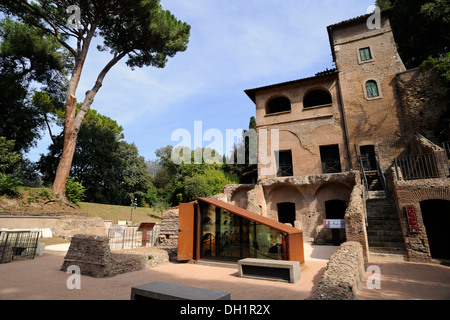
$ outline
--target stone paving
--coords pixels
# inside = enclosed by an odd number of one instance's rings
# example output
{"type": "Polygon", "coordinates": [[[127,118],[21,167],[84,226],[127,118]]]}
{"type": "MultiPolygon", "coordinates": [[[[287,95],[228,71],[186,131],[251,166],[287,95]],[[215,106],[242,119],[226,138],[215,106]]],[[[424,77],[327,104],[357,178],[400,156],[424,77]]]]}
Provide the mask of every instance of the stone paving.
{"type": "MultiPolygon", "coordinates": [[[[0,300],[129,300],[132,287],[155,281],[162,281],[212,290],[231,292],[231,300],[302,300],[307,298],[318,283],[325,270],[329,257],[338,247],[312,246],[305,245],[306,266],[302,268],[300,281],[294,284],[237,277],[237,269],[223,268],[193,264],[173,263],[173,262],[148,269],[119,275],[111,278],[93,278],[81,275],[81,289],[68,290],[66,283],[70,275],[60,270],[65,255],[65,251],[48,251],[43,257],[37,257],[33,260],[16,261],[0,265],[0,300]]],[[[394,261],[381,257],[373,257],[371,263],[379,266],[381,271],[381,290],[371,290],[367,288],[366,281],[370,275],[366,274],[356,298],[357,300],[450,299],[450,267],[440,265],[399,261],[394,261]]]]}

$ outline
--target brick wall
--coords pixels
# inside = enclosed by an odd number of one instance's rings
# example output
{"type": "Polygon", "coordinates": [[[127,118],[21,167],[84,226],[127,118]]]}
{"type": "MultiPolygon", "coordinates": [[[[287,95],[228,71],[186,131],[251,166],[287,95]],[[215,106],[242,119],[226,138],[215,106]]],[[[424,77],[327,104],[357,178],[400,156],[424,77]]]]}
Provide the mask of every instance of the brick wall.
{"type": "Polygon", "coordinates": [[[426,230],[423,220],[420,202],[427,200],[436,200],[438,199],[450,201],[450,179],[446,178],[434,179],[412,180],[406,181],[398,180],[394,173],[394,198],[396,202],[403,234],[408,257],[412,261],[429,261],[432,259],[426,230]],[[405,206],[414,205],[419,232],[415,233],[410,233],[405,206]]]}

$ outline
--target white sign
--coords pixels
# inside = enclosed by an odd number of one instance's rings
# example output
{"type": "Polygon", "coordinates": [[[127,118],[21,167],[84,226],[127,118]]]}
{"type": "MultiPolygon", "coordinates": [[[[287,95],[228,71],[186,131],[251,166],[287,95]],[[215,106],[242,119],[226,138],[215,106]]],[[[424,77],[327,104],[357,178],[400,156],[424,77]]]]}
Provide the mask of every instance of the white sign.
{"type": "Polygon", "coordinates": [[[324,228],[327,229],[345,229],[345,220],[343,219],[325,219],[324,222],[324,228]]]}

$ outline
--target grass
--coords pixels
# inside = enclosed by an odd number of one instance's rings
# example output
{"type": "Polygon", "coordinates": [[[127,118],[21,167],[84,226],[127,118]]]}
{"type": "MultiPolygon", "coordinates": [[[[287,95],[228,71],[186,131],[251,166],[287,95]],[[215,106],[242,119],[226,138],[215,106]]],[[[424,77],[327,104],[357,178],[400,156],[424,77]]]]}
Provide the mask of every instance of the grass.
{"type": "Polygon", "coordinates": [[[160,222],[161,220],[162,212],[151,208],[137,208],[132,210],[130,206],[123,206],[100,204],[81,202],[79,206],[81,212],[86,213],[90,216],[94,216],[102,218],[104,220],[112,220],[114,225],[121,221],[131,221],[131,214],[132,216],[132,224],[138,224],[142,222],[160,222]]]}

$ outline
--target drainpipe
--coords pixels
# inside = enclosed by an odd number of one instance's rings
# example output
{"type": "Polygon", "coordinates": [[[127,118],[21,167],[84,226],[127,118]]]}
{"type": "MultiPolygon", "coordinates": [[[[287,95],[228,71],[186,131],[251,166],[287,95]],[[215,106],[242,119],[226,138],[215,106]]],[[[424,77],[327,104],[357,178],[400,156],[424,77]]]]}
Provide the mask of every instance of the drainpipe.
{"type": "Polygon", "coordinates": [[[345,110],[343,101],[342,92],[339,75],[338,73],[337,86],[338,84],[338,92],[340,104],[341,112],[343,117],[344,133],[344,140],[346,145],[347,151],[348,160],[350,171],[354,170],[353,169],[352,159],[351,157],[349,141],[348,136],[348,129],[346,119],[345,110]]]}

